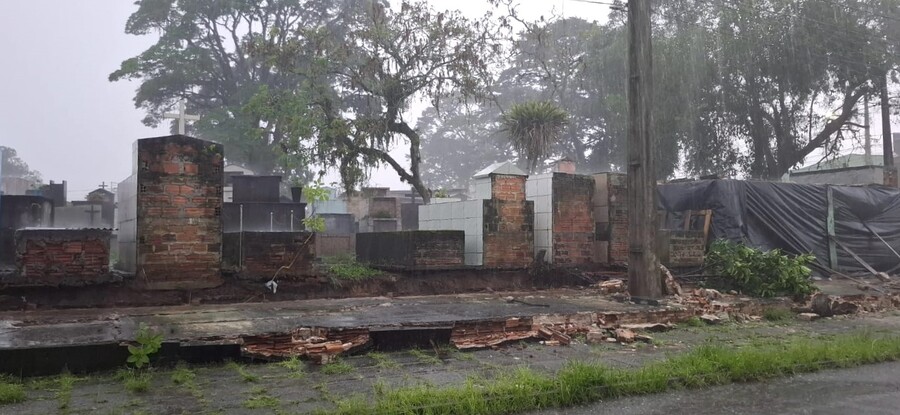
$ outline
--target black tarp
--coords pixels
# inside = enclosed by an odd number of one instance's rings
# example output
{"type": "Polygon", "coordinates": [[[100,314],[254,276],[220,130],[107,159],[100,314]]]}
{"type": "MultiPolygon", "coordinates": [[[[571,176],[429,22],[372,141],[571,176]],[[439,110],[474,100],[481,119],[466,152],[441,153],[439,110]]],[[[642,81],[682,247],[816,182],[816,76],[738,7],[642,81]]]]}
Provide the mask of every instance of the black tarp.
{"type": "MultiPolygon", "coordinates": [[[[825,267],[829,267],[829,251],[827,227],[829,187],[833,196],[835,238],[878,271],[897,272],[900,261],[887,245],[879,240],[873,233],[878,233],[895,251],[900,251],[900,190],[881,186],[841,186],[730,180],[703,180],[699,181],[666,184],[658,186],[661,209],[674,214],[689,210],[713,210],[710,240],[726,239],[764,250],[777,248],[792,254],[811,253],[815,255],[819,264],[825,267]]],[[[865,268],[838,246],[837,253],[839,271],[851,273],[865,272],[865,268]]]]}

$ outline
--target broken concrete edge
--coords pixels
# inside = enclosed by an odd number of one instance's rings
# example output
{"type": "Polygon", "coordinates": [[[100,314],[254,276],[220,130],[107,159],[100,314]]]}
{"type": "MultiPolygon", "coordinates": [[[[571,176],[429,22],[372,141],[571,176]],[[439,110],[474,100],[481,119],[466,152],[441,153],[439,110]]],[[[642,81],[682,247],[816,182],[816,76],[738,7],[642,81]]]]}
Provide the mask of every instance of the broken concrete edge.
{"type": "MultiPolygon", "coordinates": [[[[584,336],[588,343],[609,342],[626,343],[641,342],[652,343],[653,337],[636,332],[666,331],[675,328],[675,324],[696,317],[709,324],[717,324],[725,320],[746,321],[760,321],[763,310],[778,302],[759,300],[750,300],[728,303],[709,299],[722,297],[712,290],[694,290],[693,294],[701,299],[682,307],[665,306],[660,308],[634,312],[584,312],[569,314],[551,314],[453,323],[450,336],[450,344],[460,350],[473,350],[498,347],[508,343],[522,341],[538,341],[549,346],[563,346],[571,344],[575,336],[584,336]]],[[[278,334],[242,337],[242,351],[246,356],[271,359],[301,356],[318,363],[328,363],[341,354],[356,352],[370,346],[371,337],[369,328],[341,329],[302,328],[288,334],[278,334]]],[[[863,311],[878,311],[900,306],[900,294],[887,299],[875,296],[837,299],[828,296],[834,309],[846,314],[863,311]]],[[[811,320],[821,317],[816,312],[797,315],[800,320],[811,320]]]]}

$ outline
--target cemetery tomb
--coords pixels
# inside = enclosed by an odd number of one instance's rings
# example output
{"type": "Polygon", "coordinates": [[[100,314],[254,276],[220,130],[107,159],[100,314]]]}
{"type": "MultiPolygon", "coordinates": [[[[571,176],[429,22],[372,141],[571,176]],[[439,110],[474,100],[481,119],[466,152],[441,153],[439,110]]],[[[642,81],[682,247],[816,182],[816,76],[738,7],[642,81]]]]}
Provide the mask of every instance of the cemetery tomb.
{"type": "Polygon", "coordinates": [[[197,289],[217,286],[222,282],[220,274],[222,233],[222,223],[223,149],[222,145],[181,135],[139,139],[135,144],[135,159],[133,175],[119,185],[120,198],[120,256],[123,270],[134,273],[137,283],[149,289],[197,289]]]}
{"type": "Polygon", "coordinates": [[[528,177],[526,184],[526,194],[528,199],[534,202],[535,255],[543,255],[543,260],[558,265],[585,265],[594,263],[595,225],[593,215],[593,202],[594,180],[591,176],[556,172],[528,177]]]}

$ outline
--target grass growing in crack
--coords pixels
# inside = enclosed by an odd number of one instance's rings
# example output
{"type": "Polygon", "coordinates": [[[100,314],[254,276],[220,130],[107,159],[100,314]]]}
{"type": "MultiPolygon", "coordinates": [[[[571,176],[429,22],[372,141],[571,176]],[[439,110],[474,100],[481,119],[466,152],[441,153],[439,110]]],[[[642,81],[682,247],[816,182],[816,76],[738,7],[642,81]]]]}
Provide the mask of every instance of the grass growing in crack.
{"type": "Polygon", "coordinates": [[[345,361],[338,359],[333,360],[333,361],[322,366],[320,370],[321,373],[327,375],[336,375],[352,373],[355,369],[355,367],[345,361]]]}
{"type": "Polygon", "coordinates": [[[0,375],[0,405],[22,402],[26,400],[26,393],[24,388],[21,384],[10,377],[0,375]]]}
{"type": "Polygon", "coordinates": [[[206,400],[201,389],[199,387],[196,382],[196,374],[189,368],[180,364],[173,372],[170,377],[173,383],[182,387],[188,391],[196,399],[202,404],[206,405],[206,400]]]}
{"type": "Polygon", "coordinates": [[[502,373],[489,380],[471,378],[465,384],[441,388],[418,386],[378,390],[372,403],[358,397],[338,401],[336,409],[325,413],[342,414],[374,414],[401,413],[432,414],[506,414],[548,408],[573,406],[610,398],[657,393],[673,389],[702,387],[737,382],[756,381],[799,373],[900,359],[900,337],[877,337],[868,332],[824,339],[790,338],[778,344],[754,345],[738,348],[729,348],[717,345],[705,345],[684,354],[638,368],[616,369],[593,363],[570,362],[554,376],[536,372],[525,368],[502,373]]]}
{"type": "Polygon", "coordinates": [[[258,376],[247,371],[245,367],[238,363],[232,361],[227,364],[227,367],[231,369],[236,371],[244,382],[250,383],[254,383],[260,380],[258,376]]]}
{"type": "Polygon", "coordinates": [[[784,322],[792,319],[794,315],[790,310],[782,308],[769,308],[764,310],[763,314],[763,318],[767,321],[772,322],[784,322]]]}
{"type": "Polygon", "coordinates": [[[77,379],[70,374],[64,373],[57,378],[57,387],[56,398],[58,403],[57,408],[65,412],[69,408],[71,401],[71,395],[74,384],[77,379]]]}
{"type": "Polygon", "coordinates": [[[397,362],[392,359],[385,354],[380,352],[372,351],[367,354],[367,356],[375,361],[375,365],[377,368],[386,370],[399,368],[400,366],[397,362]]]}
{"type": "Polygon", "coordinates": [[[429,364],[433,364],[435,365],[444,363],[441,359],[434,355],[429,354],[419,349],[412,349],[408,352],[422,363],[429,364]]]}
{"type": "Polygon", "coordinates": [[[276,364],[286,369],[290,372],[289,377],[295,379],[299,379],[305,377],[305,365],[303,361],[297,356],[293,356],[276,364]]]}
{"type": "Polygon", "coordinates": [[[279,407],[280,403],[278,399],[268,394],[264,388],[258,387],[251,389],[250,394],[253,395],[241,403],[246,409],[257,409],[264,408],[275,409],[279,407]]]}
{"type": "Polygon", "coordinates": [[[121,375],[124,386],[126,390],[132,393],[144,393],[149,390],[152,379],[151,373],[144,371],[136,371],[126,370],[121,375]]]}

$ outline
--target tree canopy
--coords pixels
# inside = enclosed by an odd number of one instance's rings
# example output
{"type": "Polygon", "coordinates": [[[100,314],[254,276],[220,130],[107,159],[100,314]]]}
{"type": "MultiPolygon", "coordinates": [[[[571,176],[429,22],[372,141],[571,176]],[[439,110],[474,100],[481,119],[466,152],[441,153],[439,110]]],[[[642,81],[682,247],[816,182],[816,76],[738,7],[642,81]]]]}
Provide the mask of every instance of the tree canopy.
{"type": "MultiPolygon", "coordinates": [[[[226,143],[230,160],[248,165],[259,173],[278,172],[299,177],[313,164],[319,169],[337,168],[347,190],[361,183],[373,166],[388,166],[427,200],[433,187],[463,187],[473,172],[493,162],[518,157],[523,168],[535,158],[502,143],[502,115],[522,102],[549,102],[567,115],[567,126],[544,152],[546,157],[565,156],[575,160],[582,171],[624,171],[626,132],[627,37],[624,11],[614,7],[605,23],[554,16],[529,22],[516,13],[515,0],[491,1],[508,8],[470,19],[457,12],[436,10],[425,1],[341,0],[216,1],[212,0],[142,0],[126,25],[127,33],[159,32],[160,40],[138,56],[127,60],[109,78],[141,80],[134,103],[147,111],[146,123],[153,124],[179,99],[187,100],[189,110],[202,115],[194,134],[226,143]],[[398,148],[406,150],[407,160],[396,156],[398,148]]],[[[900,32],[900,0],[677,0],[656,2],[653,12],[654,114],[658,178],[680,174],[742,176],[777,179],[821,149],[828,155],[840,150],[842,132],[856,127],[861,99],[894,78],[900,32]]]]}

